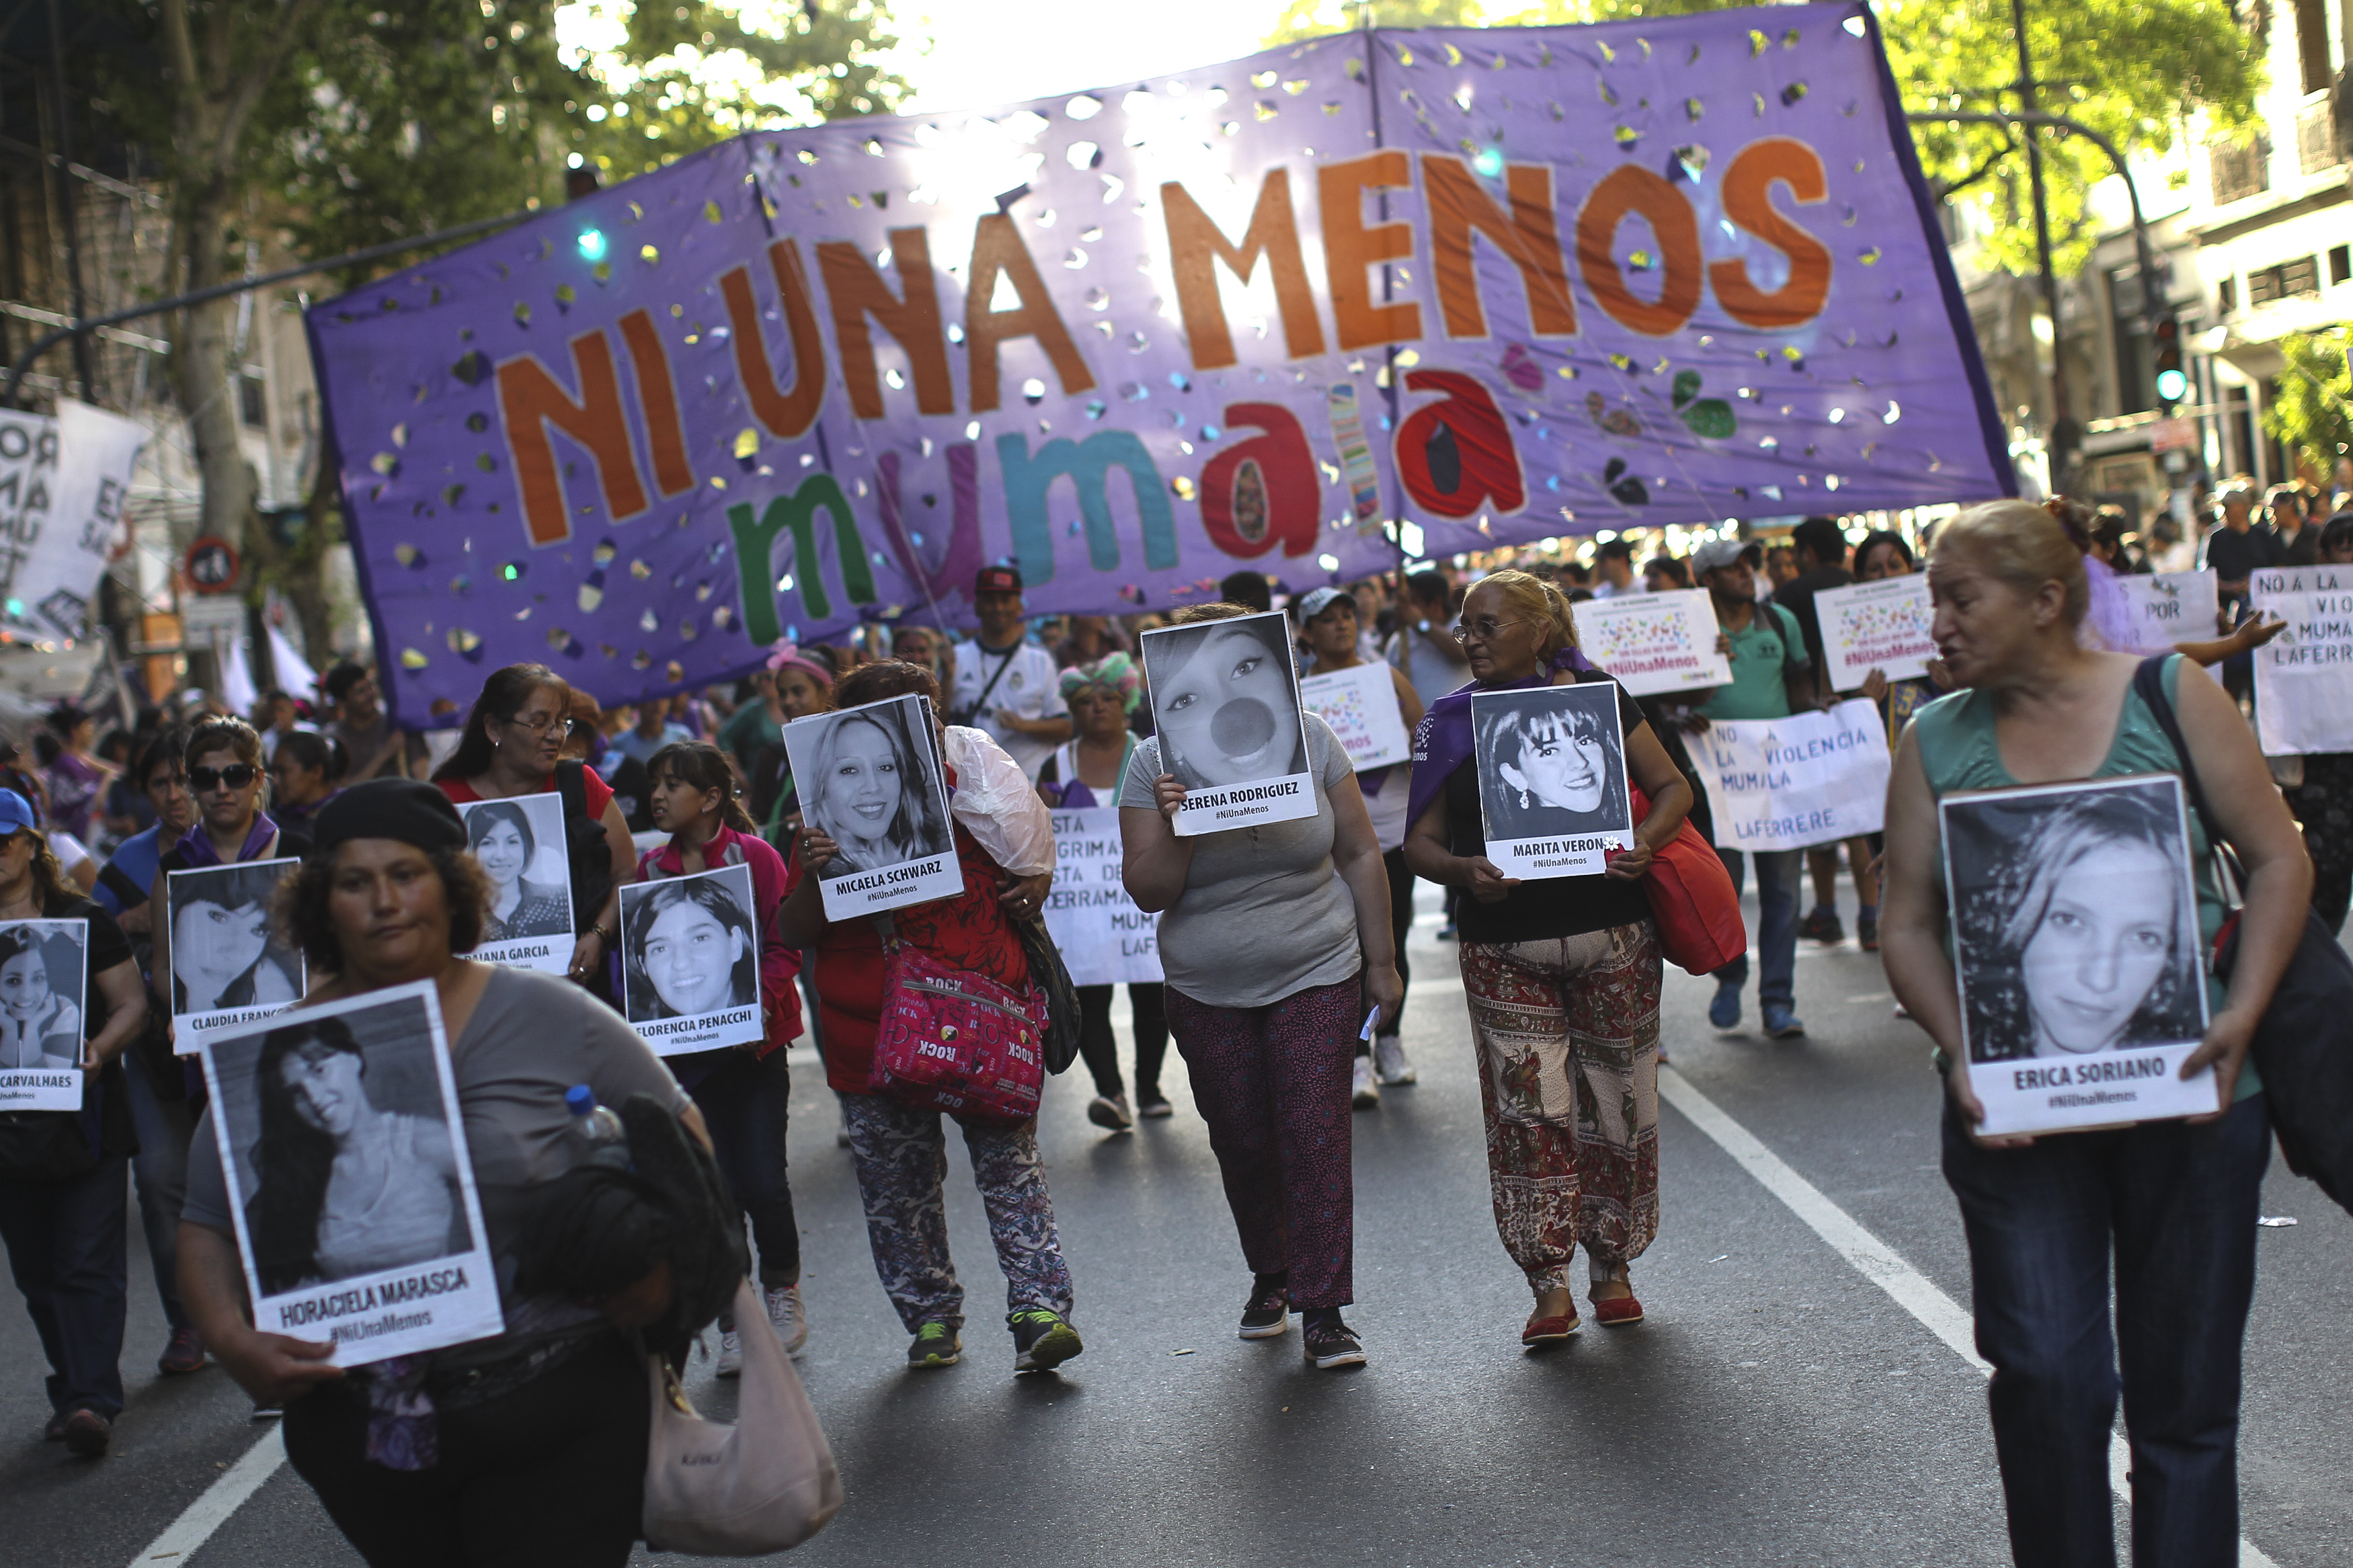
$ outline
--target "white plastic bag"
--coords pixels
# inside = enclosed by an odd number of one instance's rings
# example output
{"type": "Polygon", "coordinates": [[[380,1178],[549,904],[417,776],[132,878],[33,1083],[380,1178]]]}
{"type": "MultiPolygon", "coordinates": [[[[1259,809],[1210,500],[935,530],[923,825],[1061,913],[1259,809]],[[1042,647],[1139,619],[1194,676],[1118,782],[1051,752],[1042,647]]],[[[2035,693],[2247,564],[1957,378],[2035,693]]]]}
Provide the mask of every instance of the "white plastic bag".
{"type": "Polygon", "coordinates": [[[944,726],[944,757],[956,774],[956,787],[951,797],[952,814],[1002,868],[1017,877],[1032,877],[1051,869],[1056,862],[1050,812],[1022,769],[990,735],[977,728],[944,726]]]}

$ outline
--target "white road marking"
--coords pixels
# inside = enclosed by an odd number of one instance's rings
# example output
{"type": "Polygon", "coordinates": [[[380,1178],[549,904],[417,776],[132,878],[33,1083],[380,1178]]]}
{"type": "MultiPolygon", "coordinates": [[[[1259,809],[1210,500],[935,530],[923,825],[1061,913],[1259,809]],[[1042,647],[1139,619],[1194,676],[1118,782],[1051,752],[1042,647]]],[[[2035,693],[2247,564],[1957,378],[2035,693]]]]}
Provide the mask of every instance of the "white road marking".
{"type": "MultiPolygon", "coordinates": [[[[1991,1367],[1976,1352],[1970,1314],[1790,1167],[1672,1068],[1661,1065],[1658,1080],[1661,1096],[1694,1124],[1861,1274],[1882,1289],[1982,1375],[1990,1375],[1991,1367]]],[[[2129,1502],[2129,1450],[2121,1434],[2111,1437],[2111,1486],[2118,1497],[2129,1502]]],[[[2240,1544],[2240,1568],[2277,1568],[2273,1560],[2242,1536],[2240,1544]]]]}
{"type": "Polygon", "coordinates": [[[156,1568],[157,1563],[167,1563],[175,1568],[197,1550],[281,1467],[286,1458],[281,1431],[274,1421],[269,1430],[152,1542],[132,1559],[130,1568],[156,1568]]]}

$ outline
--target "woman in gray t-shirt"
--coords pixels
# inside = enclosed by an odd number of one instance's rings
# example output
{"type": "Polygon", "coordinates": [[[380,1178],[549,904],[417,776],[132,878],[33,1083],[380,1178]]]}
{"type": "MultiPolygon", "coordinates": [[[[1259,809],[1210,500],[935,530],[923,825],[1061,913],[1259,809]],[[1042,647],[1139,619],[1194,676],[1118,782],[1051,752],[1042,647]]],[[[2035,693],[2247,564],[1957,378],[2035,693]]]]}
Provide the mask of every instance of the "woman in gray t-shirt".
{"type": "MultiPolygon", "coordinates": [[[[1391,1020],[1402,1004],[1383,858],[1348,760],[1328,725],[1307,714],[1307,764],[1318,807],[1314,816],[1178,838],[1171,824],[1186,788],[1163,764],[1157,738],[1137,745],[1120,793],[1125,887],[1141,909],[1162,914],[1158,928],[1168,1022],[1210,1134],[1253,1283],[1240,1322],[1241,1338],[1272,1338],[1286,1331],[1292,1304],[1302,1308],[1306,1358],[1319,1368],[1362,1364],[1365,1352],[1339,1310],[1352,1300],[1351,1086],[1355,1049],[1367,1009],[1391,1020]]],[[[1244,616],[1240,605],[1192,606],[1174,617],[1178,626],[1244,616]]],[[[1180,668],[1155,667],[1161,700],[1180,668]]],[[[1216,637],[1195,645],[1195,658],[1216,657],[1216,637]]]]}

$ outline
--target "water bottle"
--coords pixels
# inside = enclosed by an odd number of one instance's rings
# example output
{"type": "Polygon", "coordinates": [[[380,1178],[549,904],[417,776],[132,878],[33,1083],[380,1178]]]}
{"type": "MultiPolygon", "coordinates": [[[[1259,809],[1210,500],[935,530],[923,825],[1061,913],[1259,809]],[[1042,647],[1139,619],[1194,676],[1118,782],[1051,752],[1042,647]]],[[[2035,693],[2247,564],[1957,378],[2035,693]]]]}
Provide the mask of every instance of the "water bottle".
{"type": "Polygon", "coordinates": [[[625,1130],[617,1113],[596,1102],[592,1087],[581,1083],[567,1089],[566,1105],[573,1118],[573,1128],[590,1162],[620,1170],[629,1170],[632,1164],[625,1130]]]}

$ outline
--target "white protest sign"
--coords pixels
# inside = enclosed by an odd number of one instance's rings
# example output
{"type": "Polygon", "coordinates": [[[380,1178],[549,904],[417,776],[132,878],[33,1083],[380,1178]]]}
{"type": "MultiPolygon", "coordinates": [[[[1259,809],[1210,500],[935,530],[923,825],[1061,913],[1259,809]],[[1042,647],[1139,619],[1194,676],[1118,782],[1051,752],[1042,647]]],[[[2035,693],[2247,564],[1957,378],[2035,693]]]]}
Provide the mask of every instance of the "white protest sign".
{"type": "Polygon", "coordinates": [[[1832,843],[1882,830],[1891,760],[1883,727],[1874,703],[1856,698],[1831,709],[1781,719],[1713,722],[1702,738],[1713,770],[1710,786],[1715,843],[1721,847],[1765,853],[1832,843]]]}
{"type": "MultiPolygon", "coordinates": [[[[2277,637],[2253,653],[2256,718],[2262,749],[2268,756],[2353,751],[2353,581],[2344,590],[2274,594],[2263,607],[2288,623],[2277,637]]],[[[2353,580],[2353,570],[2339,574],[2353,580]]]]}
{"type": "Polygon", "coordinates": [[[32,607],[19,585],[47,534],[58,478],[58,421],[52,417],[14,411],[0,411],[0,610],[11,600],[18,606],[5,618],[21,624],[30,623],[32,607]]]}
{"type": "Polygon", "coordinates": [[[0,1110],[14,1111],[79,1111],[84,1104],[84,1074],[80,1067],[86,1036],[92,1033],[86,1017],[88,921],[79,920],[0,922],[0,1110]]]}
{"type": "Polygon", "coordinates": [[[1930,632],[1934,612],[1926,574],[1909,574],[1819,592],[1814,599],[1832,691],[1860,689],[1871,671],[1877,668],[1888,681],[1921,678],[1937,651],[1930,632]]]}
{"type": "Polygon", "coordinates": [[[1315,816],[1319,808],[1285,616],[1273,612],[1148,630],[1141,637],[1162,769],[1179,780],[1187,794],[1171,824],[1179,837],[1315,816]]]}
{"type": "Polygon", "coordinates": [[[1301,700],[1306,710],[1321,716],[1335,732],[1356,772],[1366,772],[1410,760],[1411,749],[1389,665],[1362,664],[1348,669],[1303,677],[1300,682],[1301,700]]]}
{"type": "Polygon", "coordinates": [[[131,419],[71,400],[60,400],[58,416],[58,465],[48,527],[19,569],[9,596],[24,602],[27,613],[62,636],[79,637],[88,633],[88,607],[124,525],[122,514],[139,453],[149,437],[145,427],[131,419]]]}
{"type": "Polygon", "coordinates": [[[1122,874],[1123,855],[1118,807],[1103,806],[1054,812],[1052,819],[1058,865],[1043,918],[1075,985],[1160,982],[1165,978],[1155,945],[1157,916],[1139,910],[1124,888],[1122,874]]]}
{"type": "Polygon", "coordinates": [[[2125,574],[2116,578],[2127,601],[2132,645],[2126,651],[2148,654],[2171,652],[2178,642],[2208,640],[2218,635],[2219,593],[2217,573],[2211,570],[2148,574],[2125,574]]]}
{"type": "Polygon", "coordinates": [[[1715,651],[1720,627],[1705,590],[1684,590],[1581,602],[1571,606],[1580,649],[1590,662],[1610,675],[1634,695],[1725,685],[1731,681],[1730,661],[1715,651]]]}
{"type": "Polygon", "coordinates": [[[2273,611],[2275,600],[2286,595],[2330,592],[2353,592],[2353,566],[2329,565],[2307,566],[2258,570],[2251,574],[2249,596],[2252,606],[2258,611],[2273,611]]]}

